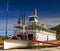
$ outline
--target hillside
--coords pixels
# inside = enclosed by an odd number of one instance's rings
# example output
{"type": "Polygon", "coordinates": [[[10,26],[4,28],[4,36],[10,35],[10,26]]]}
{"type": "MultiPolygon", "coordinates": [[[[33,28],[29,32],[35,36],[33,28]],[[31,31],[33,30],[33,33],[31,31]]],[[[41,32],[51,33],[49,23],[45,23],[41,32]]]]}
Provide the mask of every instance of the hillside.
{"type": "Polygon", "coordinates": [[[0,43],[4,42],[3,41],[3,38],[5,37],[1,36],[0,37],[0,43]]]}
{"type": "Polygon", "coordinates": [[[60,25],[58,25],[52,28],[49,29],[56,31],[56,36],[57,40],[60,40],[60,25]]]}
{"type": "Polygon", "coordinates": [[[60,24],[56,26],[49,29],[56,31],[56,30],[60,30],[60,24]]]}
{"type": "Polygon", "coordinates": [[[0,36],[0,39],[3,39],[3,36],[0,36]]]}
{"type": "Polygon", "coordinates": [[[3,36],[0,36],[0,48],[2,48],[4,43],[3,36]]]}

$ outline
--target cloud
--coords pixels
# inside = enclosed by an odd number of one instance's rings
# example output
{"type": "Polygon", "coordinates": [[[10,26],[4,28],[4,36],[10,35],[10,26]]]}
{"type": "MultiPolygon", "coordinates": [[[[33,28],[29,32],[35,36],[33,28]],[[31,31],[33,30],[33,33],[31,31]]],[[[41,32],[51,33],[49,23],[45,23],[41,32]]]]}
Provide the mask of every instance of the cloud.
{"type": "MultiPolygon", "coordinates": [[[[7,27],[11,29],[12,28],[15,23],[16,25],[16,19],[9,19],[7,23],[8,26],[7,27]]],[[[0,29],[6,29],[6,20],[0,20],[0,29]]]]}
{"type": "MultiPolygon", "coordinates": [[[[40,23],[44,23],[45,25],[49,24],[47,25],[55,26],[59,24],[60,24],[60,18],[59,17],[55,18],[51,17],[53,18],[44,18],[39,20],[40,23]]],[[[8,29],[12,29],[15,23],[16,25],[17,23],[17,19],[9,19],[8,22],[8,29]]],[[[0,20],[0,30],[1,28],[5,29],[6,27],[6,22],[5,21],[7,20],[0,20]]],[[[28,20],[25,21],[28,22],[28,20]]]]}
{"type": "Polygon", "coordinates": [[[59,25],[60,23],[60,17],[53,18],[52,16],[52,18],[48,18],[40,19],[40,22],[45,24],[49,24],[53,26],[59,25]]]}

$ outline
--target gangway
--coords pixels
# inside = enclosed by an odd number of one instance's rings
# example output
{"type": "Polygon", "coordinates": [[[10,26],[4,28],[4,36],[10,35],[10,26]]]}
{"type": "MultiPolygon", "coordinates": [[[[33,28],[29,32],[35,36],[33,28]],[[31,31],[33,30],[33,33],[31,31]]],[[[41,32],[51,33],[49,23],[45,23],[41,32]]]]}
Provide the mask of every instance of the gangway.
{"type": "Polygon", "coordinates": [[[47,41],[41,41],[35,40],[31,40],[29,41],[33,43],[37,43],[40,44],[38,43],[49,44],[55,46],[60,46],[60,43],[56,43],[47,41]]]}

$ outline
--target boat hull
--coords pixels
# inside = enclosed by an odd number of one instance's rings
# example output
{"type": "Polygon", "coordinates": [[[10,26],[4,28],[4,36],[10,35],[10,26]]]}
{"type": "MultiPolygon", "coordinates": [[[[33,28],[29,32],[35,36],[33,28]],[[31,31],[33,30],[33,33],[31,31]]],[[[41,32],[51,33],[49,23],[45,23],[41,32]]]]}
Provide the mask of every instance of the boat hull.
{"type": "Polygon", "coordinates": [[[20,40],[4,40],[4,49],[8,49],[15,48],[23,48],[28,47],[28,41],[20,40]]]}

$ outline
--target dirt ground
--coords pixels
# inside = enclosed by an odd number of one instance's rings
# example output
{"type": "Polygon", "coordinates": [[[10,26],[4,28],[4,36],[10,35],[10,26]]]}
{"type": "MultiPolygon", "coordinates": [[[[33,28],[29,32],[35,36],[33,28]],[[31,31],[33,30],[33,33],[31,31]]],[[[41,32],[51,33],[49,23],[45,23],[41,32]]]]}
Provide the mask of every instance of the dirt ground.
{"type": "Polygon", "coordinates": [[[15,49],[3,50],[1,49],[0,51],[60,51],[60,47],[51,47],[53,48],[49,47],[51,48],[47,48],[35,49],[15,49]]]}
{"type": "Polygon", "coordinates": [[[4,45],[4,41],[0,39],[0,47],[1,49],[4,45]]]}

